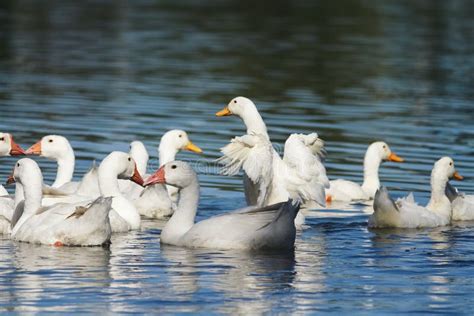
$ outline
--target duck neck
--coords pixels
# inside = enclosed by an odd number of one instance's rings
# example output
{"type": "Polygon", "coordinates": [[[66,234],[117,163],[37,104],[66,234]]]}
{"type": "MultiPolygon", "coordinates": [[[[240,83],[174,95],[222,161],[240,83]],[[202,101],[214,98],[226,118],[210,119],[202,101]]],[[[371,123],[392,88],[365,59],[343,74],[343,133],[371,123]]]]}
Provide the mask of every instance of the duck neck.
{"type": "Polygon", "coordinates": [[[251,134],[253,133],[265,135],[268,139],[268,134],[266,125],[257,109],[254,107],[248,107],[240,117],[246,126],[247,128],[247,134],[251,134]]]}
{"type": "Polygon", "coordinates": [[[75,156],[73,151],[71,147],[68,147],[68,150],[57,159],[58,168],[56,178],[51,187],[57,188],[71,181],[73,177],[74,170],[75,164],[75,156]]]}
{"type": "Polygon", "coordinates": [[[164,228],[162,233],[165,238],[177,239],[183,236],[193,226],[197,210],[199,199],[199,184],[196,178],[190,185],[180,190],[180,196],[178,204],[177,209],[172,216],[164,228]]]}
{"type": "Polygon", "coordinates": [[[147,156],[141,156],[135,155],[137,156],[132,155],[132,158],[135,160],[138,172],[141,174],[139,175],[145,175],[147,170],[147,166],[149,157],[147,156]]]}
{"type": "Polygon", "coordinates": [[[364,159],[364,180],[362,186],[363,191],[372,198],[374,197],[375,193],[380,187],[379,176],[379,169],[381,162],[381,160],[376,153],[375,153],[369,148],[366,153],[364,159]]]}
{"type": "Polygon", "coordinates": [[[14,201],[15,209],[20,202],[24,200],[24,193],[23,186],[18,182],[16,182],[15,185],[15,190],[14,201]]]}
{"type": "Polygon", "coordinates": [[[122,196],[119,188],[118,177],[118,172],[112,164],[102,163],[99,168],[98,172],[99,184],[99,188],[102,196],[109,197],[115,197],[122,196]]]}
{"type": "Polygon", "coordinates": [[[171,161],[174,161],[176,156],[178,152],[178,149],[170,144],[165,141],[167,140],[162,140],[160,143],[158,150],[159,159],[159,163],[160,167],[167,163],[171,161]]]}
{"type": "Polygon", "coordinates": [[[439,214],[447,217],[451,217],[451,204],[445,192],[446,184],[449,179],[446,177],[440,177],[434,169],[431,176],[431,195],[430,200],[427,206],[428,209],[439,214]]]}
{"type": "Polygon", "coordinates": [[[20,185],[23,189],[24,200],[25,202],[24,210],[24,214],[34,214],[41,207],[42,195],[42,189],[43,179],[41,173],[38,168],[39,173],[30,176],[25,183],[20,185]]]}

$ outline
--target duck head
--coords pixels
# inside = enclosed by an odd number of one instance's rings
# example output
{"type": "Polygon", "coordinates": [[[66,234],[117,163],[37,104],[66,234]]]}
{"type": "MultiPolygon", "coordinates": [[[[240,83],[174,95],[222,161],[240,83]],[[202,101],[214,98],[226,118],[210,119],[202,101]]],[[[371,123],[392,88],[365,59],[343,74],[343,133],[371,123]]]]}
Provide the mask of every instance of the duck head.
{"type": "Polygon", "coordinates": [[[26,154],[31,155],[39,155],[46,158],[57,160],[72,153],[73,155],[73,150],[69,142],[65,137],[58,135],[47,135],[33,145],[27,149],[26,154]]]}
{"type": "Polygon", "coordinates": [[[159,168],[156,172],[146,179],[144,186],[156,184],[166,184],[180,188],[184,188],[195,182],[197,177],[196,173],[188,163],[181,161],[171,161],[159,168]]]}
{"type": "Polygon", "coordinates": [[[0,156],[10,156],[25,155],[25,153],[23,149],[13,140],[13,136],[11,134],[7,133],[0,132],[0,156]]]}

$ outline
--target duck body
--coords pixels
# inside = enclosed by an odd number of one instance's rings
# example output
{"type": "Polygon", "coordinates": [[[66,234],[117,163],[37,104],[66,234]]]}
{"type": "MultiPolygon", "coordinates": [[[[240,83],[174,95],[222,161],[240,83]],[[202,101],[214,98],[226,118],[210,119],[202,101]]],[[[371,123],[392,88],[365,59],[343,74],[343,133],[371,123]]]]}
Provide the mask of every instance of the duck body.
{"type": "Polygon", "coordinates": [[[178,161],[174,161],[166,164],[147,180],[144,184],[166,183],[180,188],[180,198],[176,210],[161,232],[160,243],[193,248],[236,249],[246,250],[267,249],[288,249],[294,246],[296,230],[294,224],[294,220],[299,210],[299,205],[289,201],[265,207],[251,207],[212,217],[194,224],[199,196],[199,186],[196,174],[188,164],[178,161]]]}
{"type": "Polygon", "coordinates": [[[10,233],[11,220],[13,216],[15,206],[14,204],[14,200],[8,197],[0,197],[0,235],[10,233]]]}
{"type": "Polygon", "coordinates": [[[474,220],[474,195],[466,195],[460,194],[452,201],[453,215],[453,221],[469,221],[474,220]]]}
{"type": "Polygon", "coordinates": [[[59,203],[49,207],[41,207],[43,178],[38,165],[32,160],[28,158],[23,158],[16,163],[13,174],[11,178],[18,183],[15,195],[19,194],[19,188],[23,190],[20,197],[15,197],[16,201],[22,199],[16,206],[11,221],[11,239],[18,241],[51,245],[82,246],[94,246],[109,242],[111,231],[108,215],[112,204],[112,198],[100,198],[88,204],[80,203],[69,204],[65,203],[59,203]]]}
{"type": "Polygon", "coordinates": [[[410,195],[406,198],[393,201],[385,187],[380,188],[375,195],[373,207],[375,212],[369,218],[368,226],[374,228],[416,228],[445,226],[450,224],[452,217],[452,207],[451,202],[446,195],[446,184],[451,177],[462,179],[457,173],[454,168],[454,163],[452,159],[448,157],[443,157],[435,163],[431,175],[431,198],[426,208],[415,203],[413,195],[410,195]]]}
{"type": "Polygon", "coordinates": [[[292,249],[294,245],[296,233],[296,229],[293,223],[299,208],[290,202],[279,203],[265,207],[254,207],[246,208],[242,210],[224,214],[201,221],[197,223],[181,237],[175,238],[169,236],[166,230],[161,240],[163,243],[195,248],[231,249],[248,250],[271,249],[292,249]]]}
{"type": "Polygon", "coordinates": [[[61,203],[54,205],[43,212],[39,212],[30,216],[22,222],[17,223],[18,228],[14,227],[11,236],[13,240],[25,242],[49,245],[74,246],[98,246],[107,243],[110,239],[112,232],[108,216],[111,208],[112,199],[100,197],[93,202],[90,206],[84,206],[84,203],[75,203],[71,204],[61,203]],[[87,211],[82,215],[78,217],[73,215],[76,211],[87,207],[87,211]]]}
{"type": "Polygon", "coordinates": [[[376,193],[374,201],[374,213],[369,219],[369,227],[374,228],[413,228],[434,227],[450,225],[450,217],[440,215],[424,207],[419,205],[415,202],[412,194],[411,194],[405,198],[398,199],[395,203],[385,187],[381,187],[376,193]]]}
{"type": "Polygon", "coordinates": [[[367,200],[371,199],[371,195],[364,191],[361,185],[355,182],[347,180],[340,179],[330,181],[329,189],[326,189],[326,195],[329,197],[328,200],[335,201],[341,201],[348,202],[356,200],[367,200]]]}

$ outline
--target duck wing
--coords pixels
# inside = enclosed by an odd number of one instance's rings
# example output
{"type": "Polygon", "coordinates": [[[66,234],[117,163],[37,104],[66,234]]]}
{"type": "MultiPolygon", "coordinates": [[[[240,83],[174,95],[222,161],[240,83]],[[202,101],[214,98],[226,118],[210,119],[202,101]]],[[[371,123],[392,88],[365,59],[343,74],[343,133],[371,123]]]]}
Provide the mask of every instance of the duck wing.
{"type": "Polygon", "coordinates": [[[222,157],[216,160],[223,165],[221,173],[225,175],[236,175],[241,168],[250,180],[258,189],[257,205],[264,205],[268,196],[273,174],[272,164],[273,158],[273,148],[271,143],[265,135],[257,134],[248,134],[243,136],[233,138],[230,143],[221,149],[222,157]]]}

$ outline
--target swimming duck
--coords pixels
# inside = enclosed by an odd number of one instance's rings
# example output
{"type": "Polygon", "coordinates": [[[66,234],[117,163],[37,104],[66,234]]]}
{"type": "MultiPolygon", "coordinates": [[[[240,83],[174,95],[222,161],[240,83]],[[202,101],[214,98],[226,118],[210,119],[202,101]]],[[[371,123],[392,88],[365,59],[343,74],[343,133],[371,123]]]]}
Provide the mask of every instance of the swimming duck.
{"type": "Polygon", "coordinates": [[[248,250],[265,249],[291,249],[294,245],[296,230],[294,224],[294,219],[299,209],[299,205],[289,201],[265,207],[251,207],[212,217],[197,223],[194,222],[199,198],[199,185],[196,173],[187,163],[179,161],[173,161],[167,163],[145,181],[145,185],[150,185],[158,183],[165,183],[179,188],[180,199],[176,210],[162,231],[160,239],[160,243],[193,248],[236,249],[248,250]]]}
{"type": "Polygon", "coordinates": [[[446,188],[446,194],[450,200],[452,204],[453,213],[452,218],[453,221],[467,221],[474,220],[474,195],[467,195],[463,193],[458,192],[458,190],[448,182],[446,188]]]}
{"type": "MultiPolygon", "coordinates": [[[[222,116],[235,115],[241,118],[247,129],[247,134],[242,137],[235,137],[230,144],[222,148],[223,157],[218,160],[224,164],[224,174],[235,174],[237,170],[234,166],[242,167],[244,171],[244,186],[247,205],[257,205],[262,206],[284,201],[299,196],[304,204],[309,204],[313,207],[325,206],[324,188],[329,186],[325,168],[322,162],[324,155],[324,143],[315,132],[309,135],[297,134],[292,134],[285,143],[285,150],[283,160],[273,147],[268,136],[267,128],[255,105],[250,99],[243,97],[236,97],[222,110],[216,113],[216,116],[222,116]],[[306,174],[303,170],[311,172],[306,174]]],[[[299,227],[304,220],[303,215],[300,211],[296,223],[299,227]]]]}
{"type": "MultiPolygon", "coordinates": [[[[174,187],[161,184],[156,184],[145,188],[138,198],[133,201],[140,214],[149,218],[162,218],[170,216],[174,211],[176,203],[178,199],[178,189],[174,187]]],[[[170,161],[174,160],[179,151],[185,150],[197,153],[202,153],[201,149],[190,141],[187,133],[182,130],[170,130],[162,136],[158,149],[159,165],[161,166],[170,161]]],[[[144,154],[143,150],[135,150],[131,155],[140,161],[144,161],[144,154]]]]}
{"type": "Polygon", "coordinates": [[[444,226],[450,224],[452,216],[452,208],[451,203],[445,192],[447,182],[452,178],[462,181],[462,177],[457,173],[454,166],[454,161],[449,157],[443,157],[435,163],[431,175],[431,198],[426,208],[415,203],[412,193],[407,198],[399,199],[395,202],[390,196],[386,188],[382,187],[376,192],[374,200],[374,212],[369,219],[369,227],[378,228],[390,227],[407,228],[415,228],[444,226]]]}
{"type": "Polygon", "coordinates": [[[326,190],[326,201],[345,201],[347,202],[357,200],[370,200],[374,198],[375,192],[380,188],[379,173],[379,168],[381,163],[385,161],[399,162],[403,162],[404,160],[395,154],[385,142],[379,141],[371,144],[367,150],[364,159],[364,180],[362,185],[348,180],[340,179],[330,181],[330,186],[326,190]]]}
{"type": "Polygon", "coordinates": [[[18,241],[59,246],[91,246],[102,245],[110,240],[111,230],[108,217],[112,202],[112,198],[100,198],[88,204],[75,203],[71,204],[60,203],[50,207],[41,207],[43,178],[39,167],[36,162],[28,158],[23,158],[16,163],[13,173],[9,178],[9,182],[19,182],[23,187],[24,201],[17,206],[13,216],[11,238],[18,241]]]}

